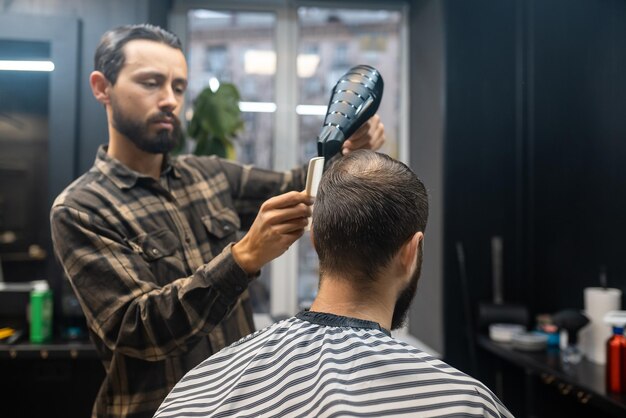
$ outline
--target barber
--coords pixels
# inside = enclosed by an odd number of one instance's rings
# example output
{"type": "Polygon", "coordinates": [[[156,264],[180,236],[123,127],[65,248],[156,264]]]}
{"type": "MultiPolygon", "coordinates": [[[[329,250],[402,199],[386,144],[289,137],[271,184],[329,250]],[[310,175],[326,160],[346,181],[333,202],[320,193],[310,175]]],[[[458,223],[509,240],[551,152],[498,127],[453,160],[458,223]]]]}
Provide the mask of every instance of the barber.
{"type": "MultiPolygon", "coordinates": [[[[57,196],[51,211],[52,236],[55,250],[86,317],[90,335],[107,371],[94,406],[93,417],[151,417],[173,386],[199,362],[254,330],[247,287],[264,265],[282,254],[303,234],[312,201],[303,193],[305,173],[302,167],[286,172],[267,171],[213,157],[169,156],[182,133],[179,118],[187,84],[187,64],[178,37],[152,25],[132,25],[105,32],[95,54],[95,68],[89,79],[93,95],[104,107],[107,114],[109,142],[98,150],[94,166],[57,196]],[[236,232],[240,230],[249,231],[237,242],[236,232]]],[[[384,141],[384,127],[376,115],[344,144],[344,152],[361,148],[379,149],[384,141]]]]}

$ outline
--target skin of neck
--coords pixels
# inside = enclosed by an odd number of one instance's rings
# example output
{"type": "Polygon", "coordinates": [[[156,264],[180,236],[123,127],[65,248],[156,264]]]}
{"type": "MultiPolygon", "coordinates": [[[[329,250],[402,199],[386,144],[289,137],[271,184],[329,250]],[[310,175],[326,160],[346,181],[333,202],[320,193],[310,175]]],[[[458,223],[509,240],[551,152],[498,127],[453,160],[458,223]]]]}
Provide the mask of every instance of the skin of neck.
{"type": "Polygon", "coordinates": [[[381,286],[379,281],[370,285],[364,290],[362,286],[358,288],[351,283],[349,278],[328,275],[324,275],[320,280],[320,285],[318,293],[310,309],[311,311],[328,313],[336,315],[349,317],[376,322],[386,329],[390,329],[394,306],[397,295],[388,287],[381,286]]]}
{"type": "Polygon", "coordinates": [[[391,324],[396,302],[401,292],[408,284],[415,269],[418,245],[423,237],[422,233],[418,232],[404,244],[388,265],[380,270],[376,278],[365,285],[354,283],[355,277],[345,274],[324,273],[320,278],[320,284],[317,296],[311,306],[310,310],[316,312],[322,312],[376,322],[386,329],[391,329],[391,324]]]}
{"type": "Polygon", "coordinates": [[[158,180],[160,176],[163,160],[163,154],[155,154],[146,152],[140,149],[131,141],[115,129],[112,125],[112,113],[109,106],[107,106],[109,140],[108,155],[119,161],[130,169],[158,180]]]}

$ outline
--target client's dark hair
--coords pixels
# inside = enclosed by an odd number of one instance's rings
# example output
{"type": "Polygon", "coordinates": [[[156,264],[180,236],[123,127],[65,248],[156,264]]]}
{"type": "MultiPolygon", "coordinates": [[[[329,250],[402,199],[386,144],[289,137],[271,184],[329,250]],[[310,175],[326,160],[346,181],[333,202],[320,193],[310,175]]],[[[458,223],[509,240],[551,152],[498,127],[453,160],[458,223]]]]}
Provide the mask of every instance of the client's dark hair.
{"type": "Polygon", "coordinates": [[[128,25],[116,28],[106,32],[102,37],[95,53],[94,60],[94,69],[103,73],[107,79],[111,84],[115,84],[120,71],[125,61],[125,55],[123,49],[124,45],[133,40],[149,40],[165,44],[171,47],[182,51],[182,46],[178,37],[172,33],[165,30],[157,26],[146,24],[139,24],[135,25],[128,25]]]}
{"type": "Polygon", "coordinates": [[[386,155],[366,150],[359,150],[348,154],[332,165],[322,177],[313,211],[312,229],[316,250],[319,256],[320,274],[333,273],[366,281],[373,280],[381,269],[386,266],[404,243],[417,232],[425,230],[428,214],[428,199],[426,190],[423,184],[407,165],[386,155]]]}

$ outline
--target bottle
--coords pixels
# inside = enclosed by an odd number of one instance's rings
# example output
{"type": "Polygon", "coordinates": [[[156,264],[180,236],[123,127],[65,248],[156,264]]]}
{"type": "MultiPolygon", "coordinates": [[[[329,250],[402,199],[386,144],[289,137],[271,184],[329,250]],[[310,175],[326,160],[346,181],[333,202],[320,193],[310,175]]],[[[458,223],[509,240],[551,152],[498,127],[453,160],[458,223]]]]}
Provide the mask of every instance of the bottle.
{"type": "Polygon", "coordinates": [[[607,361],[606,364],[606,386],[607,392],[626,394],[626,336],[624,336],[624,327],[626,324],[626,311],[610,311],[604,316],[604,321],[612,325],[613,329],[613,334],[608,340],[606,344],[607,361]]]}
{"type": "Polygon", "coordinates": [[[30,316],[30,343],[42,343],[50,340],[52,335],[52,324],[53,304],[52,293],[46,280],[33,282],[33,287],[30,293],[30,306],[29,310],[30,316]]]}

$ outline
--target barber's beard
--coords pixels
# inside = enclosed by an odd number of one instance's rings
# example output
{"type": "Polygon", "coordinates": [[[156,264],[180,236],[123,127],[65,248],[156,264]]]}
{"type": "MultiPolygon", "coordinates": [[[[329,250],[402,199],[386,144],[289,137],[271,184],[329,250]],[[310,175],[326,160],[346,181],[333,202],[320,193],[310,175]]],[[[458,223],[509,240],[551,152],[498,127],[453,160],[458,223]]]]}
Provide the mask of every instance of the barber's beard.
{"type": "Polygon", "coordinates": [[[143,151],[154,154],[168,153],[177,146],[182,135],[182,132],[179,119],[172,112],[159,112],[149,118],[145,122],[127,117],[121,109],[112,102],[112,113],[113,125],[115,129],[127,138],[136,146],[143,151]],[[154,134],[150,134],[149,130],[152,123],[167,118],[172,120],[173,126],[173,130],[163,129],[154,134]]]}
{"type": "Polygon", "coordinates": [[[407,287],[400,294],[395,305],[391,325],[391,329],[394,330],[401,328],[405,324],[409,308],[416,294],[418,281],[421,275],[422,255],[423,250],[422,247],[422,242],[420,242],[418,253],[416,260],[416,268],[407,287]]]}

